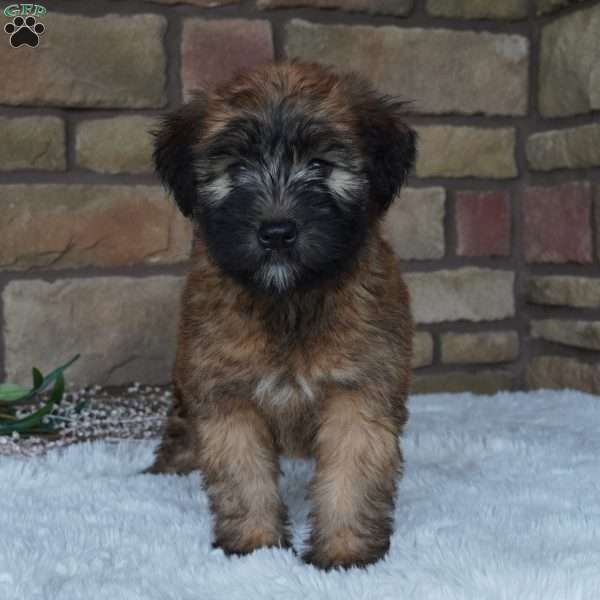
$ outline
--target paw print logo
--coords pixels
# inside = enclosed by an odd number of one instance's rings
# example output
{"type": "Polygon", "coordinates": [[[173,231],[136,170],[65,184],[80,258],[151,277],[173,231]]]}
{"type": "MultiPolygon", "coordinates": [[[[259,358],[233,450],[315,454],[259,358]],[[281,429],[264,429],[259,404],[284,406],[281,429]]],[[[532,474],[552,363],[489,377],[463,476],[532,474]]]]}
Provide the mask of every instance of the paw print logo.
{"type": "Polygon", "coordinates": [[[10,22],[5,25],[4,29],[6,33],[10,35],[10,43],[12,47],[16,48],[23,45],[27,45],[31,47],[37,47],[39,43],[39,36],[43,34],[45,30],[45,26],[36,20],[34,16],[28,16],[25,20],[23,17],[17,16],[10,22]]]}

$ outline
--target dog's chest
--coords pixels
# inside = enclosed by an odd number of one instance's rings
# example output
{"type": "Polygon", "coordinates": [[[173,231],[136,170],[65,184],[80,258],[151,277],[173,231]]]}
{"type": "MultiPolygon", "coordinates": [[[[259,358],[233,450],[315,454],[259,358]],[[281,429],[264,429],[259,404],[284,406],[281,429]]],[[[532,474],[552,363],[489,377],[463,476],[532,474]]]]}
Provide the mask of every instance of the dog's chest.
{"type": "Polygon", "coordinates": [[[286,374],[277,371],[273,371],[264,375],[258,379],[254,389],[254,397],[257,402],[262,408],[273,407],[280,409],[291,405],[300,403],[305,404],[312,404],[317,400],[321,387],[320,383],[313,380],[308,379],[304,376],[299,374],[294,375],[286,374]]]}
{"type": "Polygon", "coordinates": [[[265,416],[275,437],[278,446],[283,453],[290,456],[306,456],[310,450],[318,418],[318,411],[319,401],[322,395],[322,385],[301,375],[283,374],[279,372],[273,372],[264,375],[257,382],[254,389],[254,399],[259,409],[265,416]]]}

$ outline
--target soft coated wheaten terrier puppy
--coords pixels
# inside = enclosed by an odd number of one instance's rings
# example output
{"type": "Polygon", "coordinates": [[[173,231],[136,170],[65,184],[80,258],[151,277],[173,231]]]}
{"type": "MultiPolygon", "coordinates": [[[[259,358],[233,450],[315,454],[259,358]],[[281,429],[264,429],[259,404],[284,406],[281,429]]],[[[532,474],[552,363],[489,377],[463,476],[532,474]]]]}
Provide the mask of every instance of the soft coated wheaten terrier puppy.
{"type": "Polygon", "coordinates": [[[286,512],[278,487],[279,455],[316,458],[316,471],[311,485],[312,531],[304,560],[323,568],[369,564],[381,558],[389,548],[396,483],[403,462],[397,439],[406,421],[413,327],[407,290],[390,247],[383,241],[380,229],[381,218],[397,194],[415,158],[415,134],[400,119],[402,104],[376,93],[365,81],[353,75],[339,75],[320,65],[295,62],[260,67],[239,76],[208,95],[202,95],[166,118],[156,136],[155,161],[159,175],[172,192],[180,210],[194,221],[196,230],[191,270],[183,296],[174,381],[174,400],[162,443],[150,472],[184,473],[200,468],[215,517],[215,544],[229,553],[247,553],[263,546],[289,546],[286,512]]]}

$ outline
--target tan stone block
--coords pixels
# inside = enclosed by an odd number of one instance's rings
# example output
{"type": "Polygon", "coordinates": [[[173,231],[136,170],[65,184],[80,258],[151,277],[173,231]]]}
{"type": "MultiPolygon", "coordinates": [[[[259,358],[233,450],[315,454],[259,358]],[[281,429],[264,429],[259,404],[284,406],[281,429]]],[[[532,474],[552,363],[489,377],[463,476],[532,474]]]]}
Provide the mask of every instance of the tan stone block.
{"type": "Polygon", "coordinates": [[[504,319],[515,315],[514,286],[514,272],[468,267],[459,269],[430,272],[408,273],[405,277],[411,293],[411,304],[415,320],[419,323],[431,323],[460,320],[479,321],[504,319]]]}
{"type": "Polygon", "coordinates": [[[89,266],[121,266],[141,263],[156,264],[182,262],[188,257],[191,237],[191,224],[181,216],[175,205],[158,186],[82,185],[44,184],[25,185],[18,184],[0,186],[0,230],[4,233],[0,238],[0,269],[27,270],[35,268],[56,269],[89,266]]]}
{"type": "Polygon", "coordinates": [[[443,257],[445,252],[444,222],[445,208],[445,190],[441,188],[425,188],[421,189],[405,188],[391,206],[384,220],[382,230],[385,238],[391,245],[398,257],[402,259],[437,259],[443,257]]]}
{"type": "Polygon", "coordinates": [[[513,379],[510,373],[499,371],[480,371],[476,373],[455,371],[447,373],[437,374],[417,375],[413,377],[413,381],[410,394],[441,393],[445,392],[450,393],[469,392],[477,394],[491,394],[505,390],[511,390],[513,386],[513,379]]]}
{"type": "Polygon", "coordinates": [[[600,109],[600,22],[600,3],[587,9],[578,11],[560,18],[543,27],[541,38],[539,82],[539,108],[544,117],[553,117],[580,114],[600,109]]]}
{"type": "Polygon", "coordinates": [[[166,60],[163,39],[166,29],[166,21],[162,16],[148,14],[132,15],[111,14],[98,17],[62,14],[51,10],[44,17],[45,33],[36,49],[24,45],[11,52],[7,43],[0,55],[0,71],[3,75],[0,90],[0,103],[14,105],[138,108],[165,106],[166,60]]]}
{"type": "Polygon", "coordinates": [[[533,170],[547,171],[564,168],[586,168],[600,166],[600,125],[595,123],[576,127],[538,133],[531,135],[527,141],[526,152],[529,165],[533,170]]]}
{"type": "Polygon", "coordinates": [[[579,307],[586,308],[600,308],[600,279],[588,277],[568,276],[560,276],[541,276],[533,277],[527,282],[526,297],[528,301],[535,304],[579,307]]]}
{"type": "Polygon", "coordinates": [[[143,116],[120,116],[114,118],[90,120],[79,123],[76,129],[76,158],[78,165],[84,168],[103,173],[148,173],[153,171],[152,157],[153,145],[153,139],[150,131],[157,127],[157,119],[143,116]]]}
{"type": "Polygon", "coordinates": [[[600,351],[600,321],[581,321],[550,319],[544,320],[533,320],[531,323],[531,335],[535,338],[540,338],[548,341],[584,349],[600,351]]]}
{"type": "Polygon", "coordinates": [[[485,363],[498,363],[516,360],[519,354],[519,337],[515,331],[509,332],[488,332],[457,334],[453,333],[443,334],[441,340],[441,348],[442,362],[454,364],[485,363]]]}
{"type": "Polygon", "coordinates": [[[334,25],[322,25],[294,19],[287,24],[286,55],[330,64],[341,70],[355,71],[370,79],[380,91],[412,101],[411,109],[416,112],[440,114],[449,113],[471,114],[482,113],[498,115],[524,115],[527,109],[527,80],[529,52],[527,39],[519,35],[497,34],[436,29],[334,25]]]}
{"type": "Polygon", "coordinates": [[[171,379],[171,369],[175,354],[177,325],[180,299],[183,281],[181,277],[165,276],[143,278],[109,277],[60,280],[52,283],[41,281],[14,281],[8,284],[2,296],[4,311],[6,371],[8,380],[26,385],[31,383],[31,368],[34,364],[45,373],[79,353],[82,357],[68,370],[68,382],[82,385],[94,384],[117,385],[138,381],[149,384],[168,383],[171,379]]]}
{"type": "Polygon", "coordinates": [[[439,17],[474,19],[499,19],[512,20],[521,19],[527,17],[528,11],[528,4],[527,0],[427,0],[427,10],[431,15],[439,17]]]}
{"type": "Polygon", "coordinates": [[[27,169],[62,171],[66,169],[66,158],[65,129],[63,120],[57,117],[47,116],[32,116],[28,117],[0,118],[0,171],[27,169]]]}
{"type": "Polygon", "coordinates": [[[416,332],[413,341],[413,355],[412,366],[414,369],[431,365],[433,361],[433,338],[431,334],[427,332],[416,332]]]}
{"type": "Polygon", "coordinates": [[[600,364],[580,362],[576,359],[559,356],[541,356],[533,359],[527,369],[526,378],[528,389],[575,389],[593,394],[600,394],[600,364]]]}
{"type": "Polygon", "coordinates": [[[419,138],[419,151],[416,166],[416,173],[419,178],[434,177],[473,177],[499,179],[515,178],[519,175],[515,157],[515,132],[514,128],[488,129],[473,127],[439,126],[417,127],[419,138]]]}

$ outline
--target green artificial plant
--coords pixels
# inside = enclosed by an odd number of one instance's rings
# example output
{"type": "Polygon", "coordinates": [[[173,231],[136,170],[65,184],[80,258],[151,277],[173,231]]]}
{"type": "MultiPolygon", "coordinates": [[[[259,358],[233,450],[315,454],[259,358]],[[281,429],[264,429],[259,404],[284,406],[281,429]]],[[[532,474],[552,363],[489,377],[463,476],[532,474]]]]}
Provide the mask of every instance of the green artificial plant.
{"type": "Polygon", "coordinates": [[[67,363],[55,369],[45,376],[36,368],[32,368],[33,386],[30,390],[12,382],[0,384],[0,435],[24,434],[35,435],[50,435],[59,433],[52,420],[51,414],[54,409],[62,400],[65,389],[64,371],[76,361],[81,355],[77,355],[67,363]],[[17,411],[20,407],[34,405],[31,413],[25,416],[17,415],[17,411]],[[50,384],[54,384],[47,400],[41,400],[39,396],[50,384]],[[42,405],[35,409],[36,404],[42,405]]]}

